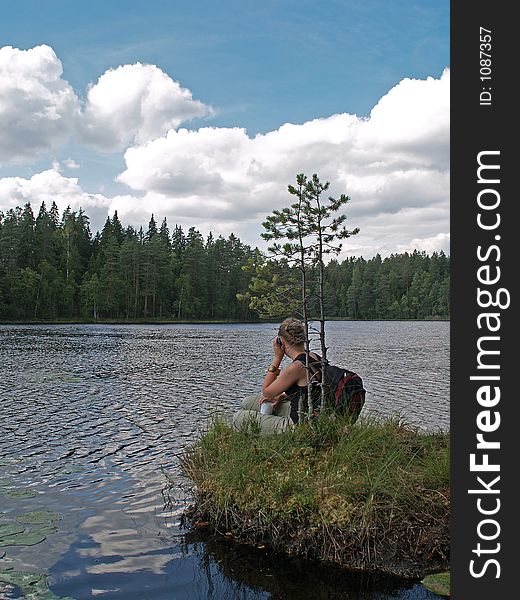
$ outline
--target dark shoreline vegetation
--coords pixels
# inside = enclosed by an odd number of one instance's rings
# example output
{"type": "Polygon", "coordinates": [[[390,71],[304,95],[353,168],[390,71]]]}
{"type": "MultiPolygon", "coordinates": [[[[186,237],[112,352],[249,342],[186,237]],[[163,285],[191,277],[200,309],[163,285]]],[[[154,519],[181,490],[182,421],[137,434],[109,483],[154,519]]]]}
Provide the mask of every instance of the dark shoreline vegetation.
{"type": "MultiPolygon", "coordinates": [[[[194,226],[185,231],[178,224],[170,231],[165,218],[159,227],[152,215],[147,229],[122,226],[117,214],[107,220],[101,232],[92,235],[88,217],[81,209],[77,212],[68,209],[60,216],[55,202],[49,209],[42,203],[36,218],[29,203],[23,206],[0,214],[0,322],[54,322],[64,320],[87,322],[125,322],[142,323],[157,320],[168,322],[244,322],[257,320],[260,315],[250,308],[248,300],[260,266],[268,260],[265,254],[242,243],[232,232],[228,237],[208,235],[206,240],[194,226]]],[[[415,251],[382,258],[378,255],[371,259],[349,258],[340,262],[334,259],[325,266],[326,319],[359,320],[449,319],[450,258],[442,252],[430,254],[415,251]]],[[[289,268],[278,262],[271,274],[277,278],[289,268]]]]}
{"type": "MultiPolygon", "coordinates": [[[[99,319],[95,320],[89,319],[64,319],[34,320],[28,319],[26,320],[0,320],[0,324],[7,325],[176,325],[215,325],[246,324],[276,323],[274,321],[256,320],[243,321],[245,320],[193,320],[139,319],[99,319]]],[[[450,319],[440,318],[420,319],[364,319],[363,322],[392,321],[402,322],[411,321],[422,321],[426,322],[435,321],[448,321],[450,319]]],[[[358,321],[355,319],[335,318],[331,318],[326,321],[358,321]]]]}
{"type": "Polygon", "coordinates": [[[187,451],[182,460],[183,471],[194,483],[194,503],[186,511],[186,518],[192,527],[206,528],[233,541],[291,556],[315,560],[351,571],[380,573],[418,580],[429,574],[445,571],[449,568],[450,493],[449,488],[449,432],[420,430],[408,427],[397,418],[379,420],[363,417],[353,425],[343,419],[322,415],[311,424],[307,423],[283,435],[260,436],[253,423],[249,431],[236,431],[217,417],[187,451]]]}

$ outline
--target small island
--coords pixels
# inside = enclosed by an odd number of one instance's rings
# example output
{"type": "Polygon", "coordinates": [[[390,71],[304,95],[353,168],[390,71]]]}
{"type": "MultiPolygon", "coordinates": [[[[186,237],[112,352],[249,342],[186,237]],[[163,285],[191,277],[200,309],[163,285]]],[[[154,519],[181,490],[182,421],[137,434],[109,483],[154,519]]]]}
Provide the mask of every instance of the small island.
{"type": "Polygon", "coordinates": [[[424,431],[408,427],[396,418],[380,420],[362,417],[354,425],[344,419],[325,414],[282,435],[260,436],[253,423],[248,431],[236,431],[218,417],[184,455],[183,464],[184,472],[195,483],[194,500],[186,515],[193,526],[204,527],[235,541],[291,555],[333,564],[344,569],[389,574],[415,579],[449,569],[450,543],[449,433],[424,431]]]}

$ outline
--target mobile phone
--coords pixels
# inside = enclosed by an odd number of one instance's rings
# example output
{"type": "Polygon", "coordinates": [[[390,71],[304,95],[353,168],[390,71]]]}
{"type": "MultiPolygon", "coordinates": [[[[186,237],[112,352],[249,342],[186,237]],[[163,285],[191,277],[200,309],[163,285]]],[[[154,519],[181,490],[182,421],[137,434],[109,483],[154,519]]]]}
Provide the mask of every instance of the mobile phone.
{"type": "Polygon", "coordinates": [[[282,342],[279,336],[277,336],[276,341],[277,345],[280,347],[282,347],[282,342]]]}

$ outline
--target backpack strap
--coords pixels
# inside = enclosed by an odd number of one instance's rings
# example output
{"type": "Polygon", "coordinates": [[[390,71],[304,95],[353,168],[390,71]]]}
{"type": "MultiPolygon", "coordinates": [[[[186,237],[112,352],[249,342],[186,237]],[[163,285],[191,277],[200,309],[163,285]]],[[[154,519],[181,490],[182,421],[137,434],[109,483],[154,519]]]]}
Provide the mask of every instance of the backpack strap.
{"type": "MultiPolygon", "coordinates": [[[[317,360],[310,356],[309,352],[309,368],[311,372],[311,383],[318,383],[322,381],[321,372],[321,368],[317,365],[321,363],[321,357],[316,354],[317,360]]],[[[292,362],[298,361],[302,363],[306,368],[306,354],[302,353],[295,358],[292,362]]]]}
{"type": "Polygon", "coordinates": [[[321,367],[316,365],[321,364],[321,357],[316,354],[318,358],[317,360],[313,360],[309,353],[309,368],[311,372],[311,383],[320,383],[322,380],[322,374],[321,367]]]}

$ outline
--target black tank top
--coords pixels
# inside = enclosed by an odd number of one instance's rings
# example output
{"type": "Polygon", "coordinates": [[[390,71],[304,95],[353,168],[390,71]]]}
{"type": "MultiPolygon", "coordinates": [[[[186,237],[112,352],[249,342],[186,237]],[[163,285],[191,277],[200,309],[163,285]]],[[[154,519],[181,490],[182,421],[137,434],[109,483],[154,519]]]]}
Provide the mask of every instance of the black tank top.
{"type": "MultiPolygon", "coordinates": [[[[301,386],[295,383],[285,392],[289,398],[291,405],[290,418],[294,423],[298,423],[298,406],[300,397],[307,398],[308,390],[307,385],[301,386]]],[[[319,369],[321,365],[321,357],[315,355],[317,358],[309,354],[309,364],[319,369]]],[[[298,361],[302,363],[305,367],[306,361],[306,353],[302,353],[295,357],[293,362],[298,361]]]]}

